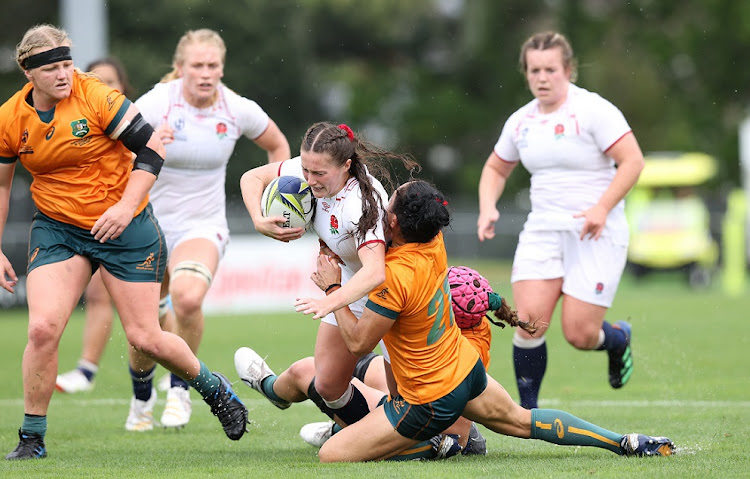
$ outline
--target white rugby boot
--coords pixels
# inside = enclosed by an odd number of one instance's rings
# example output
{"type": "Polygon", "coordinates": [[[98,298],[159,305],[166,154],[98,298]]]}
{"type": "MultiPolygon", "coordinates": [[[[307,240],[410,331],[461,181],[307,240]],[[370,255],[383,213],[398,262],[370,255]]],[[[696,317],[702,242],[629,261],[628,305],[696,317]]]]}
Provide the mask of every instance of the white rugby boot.
{"type": "Polygon", "coordinates": [[[304,425],[300,430],[299,435],[306,443],[319,448],[332,436],[334,423],[332,420],[327,422],[317,422],[304,425]]]}
{"type": "Polygon", "coordinates": [[[162,426],[166,428],[168,427],[177,428],[184,427],[190,420],[192,409],[190,395],[188,390],[181,387],[170,387],[167,393],[166,405],[160,420],[162,426]]]}
{"type": "Polygon", "coordinates": [[[286,409],[290,407],[291,403],[287,401],[283,401],[274,400],[267,396],[262,388],[262,381],[266,378],[275,374],[273,372],[263,359],[253,350],[246,347],[242,347],[237,350],[235,354],[235,368],[241,380],[248,386],[254,389],[264,396],[273,404],[280,409],[286,409]]]}
{"type": "Polygon", "coordinates": [[[60,392],[71,394],[79,392],[83,392],[92,390],[94,386],[94,382],[89,380],[80,369],[75,369],[59,375],[56,377],[56,389],[60,392]]]}
{"type": "Polygon", "coordinates": [[[152,388],[151,397],[146,401],[138,400],[133,396],[131,399],[130,409],[125,426],[126,430],[131,431],[147,431],[152,430],[154,426],[153,409],[156,402],[157,396],[156,390],[152,388]]]}

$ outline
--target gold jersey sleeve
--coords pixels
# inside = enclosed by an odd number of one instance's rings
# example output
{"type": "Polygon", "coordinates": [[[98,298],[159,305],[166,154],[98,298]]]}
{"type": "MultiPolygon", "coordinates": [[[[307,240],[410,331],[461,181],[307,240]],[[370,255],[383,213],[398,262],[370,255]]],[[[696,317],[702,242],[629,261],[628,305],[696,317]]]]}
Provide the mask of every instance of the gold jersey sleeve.
{"type": "Polygon", "coordinates": [[[490,359],[490,352],[492,333],[489,320],[485,317],[480,324],[472,328],[461,329],[461,334],[469,341],[479,354],[486,369],[489,369],[490,359]]]}
{"type": "MultiPolygon", "coordinates": [[[[0,142],[0,162],[9,163],[18,160],[32,175],[33,181],[30,189],[34,203],[41,212],[53,219],[87,229],[91,228],[104,211],[121,199],[132,169],[132,157],[130,151],[120,142],[112,139],[116,127],[121,121],[131,103],[125,96],[101,83],[98,79],[74,72],[71,96],[58,102],[48,122],[43,121],[38,111],[26,100],[32,89],[30,82],[0,108],[0,123],[2,134],[0,142]]],[[[148,203],[148,198],[144,198],[134,214],[139,214],[148,203]]]]}
{"type": "Polygon", "coordinates": [[[422,404],[433,401],[448,394],[465,379],[476,363],[478,354],[474,347],[464,338],[454,320],[450,300],[450,293],[447,281],[447,259],[442,234],[427,244],[411,244],[389,249],[386,255],[386,281],[370,294],[367,307],[377,313],[394,320],[394,324],[383,339],[390,355],[391,365],[398,387],[399,394],[412,404],[422,404]]]}

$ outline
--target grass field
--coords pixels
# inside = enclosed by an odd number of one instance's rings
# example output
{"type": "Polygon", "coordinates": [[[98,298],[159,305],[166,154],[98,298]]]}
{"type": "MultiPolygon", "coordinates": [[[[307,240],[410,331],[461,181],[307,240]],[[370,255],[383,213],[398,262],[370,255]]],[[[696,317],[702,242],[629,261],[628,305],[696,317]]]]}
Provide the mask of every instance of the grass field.
{"type": "MultiPolygon", "coordinates": [[[[639,284],[625,277],[609,317],[613,320],[629,318],[633,325],[635,372],[629,384],[618,392],[607,386],[605,354],[576,351],[563,340],[557,320],[548,334],[549,364],[539,406],[562,409],[614,431],[670,436],[678,446],[678,455],[666,458],[624,458],[600,449],[566,447],[500,436],[481,428],[488,440],[489,455],[425,463],[319,464],[315,449],[302,442],[297,433],[304,423],[326,419],[308,402],[280,411],[238,381],[234,387],[249,408],[252,425],[239,443],[226,439],[216,419],[193,391],[194,412],[190,424],[181,431],[156,430],[145,433],[128,433],[123,428],[131,393],[127,371],[124,334],[117,325],[92,392],[69,396],[55,393],[49,411],[47,441],[49,457],[42,461],[1,462],[1,477],[136,477],[140,478],[259,477],[412,477],[533,477],[662,478],[750,477],[750,461],[746,446],[750,437],[750,330],[748,297],[727,298],[717,291],[694,292],[672,278],[648,278],[639,284]]],[[[278,373],[297,358],[312,354],[317,323],[292,311],[286,314],[209,317],[200,356],[206,364],[236,381],[232,354],[244,344],[258,350],[278,373]]],[[[0,445],[3,455],[15,447],[23,412],[20,360],[26,340],[26,312],[19,310],[4,310],[0,312],[0,354],[3,366],[0,375],[0,445]]],[[[511,362],[510,331],[494,328],[490,373],[517,396],[511,362]]],[[[66,371],[75,365],[80,349],[83,314],[79,310],[71,320],[60,346],[60,369],[66,371]]],[[[508,268],[494,263],[464,263],[479,268],[500,292],[507,292],[508,268]]],[[[162,392],[154,414],[159,417],[164,405],[162,392]]]]}

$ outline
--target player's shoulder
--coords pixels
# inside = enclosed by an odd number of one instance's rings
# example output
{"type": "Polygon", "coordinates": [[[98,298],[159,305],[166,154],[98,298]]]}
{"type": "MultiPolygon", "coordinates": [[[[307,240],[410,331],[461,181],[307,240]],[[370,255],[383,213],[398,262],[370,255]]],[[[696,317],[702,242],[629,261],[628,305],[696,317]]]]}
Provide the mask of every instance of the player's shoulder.
{"type": "Polygon", "coordinates": [[[418,259],[419,255],[415,255],[413,249],[408,245],[404,245],[396,248],[388,248],[385,260],[386,274],[387,282],[391,285],[399,285],[403,291],[408,291],[410,287],[415,286],[419,283],[417,275],[423,270],[418,263],[418,259]]]}
{"type": "Polygon", "coordinates": [[[101,81],[101,79],[93,74],[89,73],[76,71],[73,76],[73,82],[71,96],[81,96],[85,98],[95,95],[107,96],[111,91],[116,91],[101,81]]]}
{"type": "Polygon", "coordinates": [[[304,177],[302,171],[301,161],[301,157],[298,156],[293,158],[280,162],[278,170],[278,176],[284,176],[288,175],[293,176],[304,177]]]}
{"type": "Polygon", "coordinates": [[[217,87],[220,91],[223,96],[229,101],[236,101],[249,100],[236,92],[231,88],[222,82],[217,87]]]}
{"type": "Polygon", "coordinates": [[[389,248],[386,253],[386,272],[392,276],[392,280],[406,285],[414,283],[412,279],[416,273],[415,264],[415,256],[409,248],[402,246],[395,248],[389,248]]]}
{"type": "Polygon", "coordinates": [[[241,95],[223,83],[220,83],[218,88],[227,105],[231,108],[241,108],[245,109],[250,108],[261,108],[254,100],[241,95]]]}
{"type": "Polygon", "coordinates": [[[169,111],[170,103],[180,103],[182,79],[178,79],[165,82],[156,83],[148,91],[139,97],[134,103],[139,110],[149,122],[161,121],[161,115],[164,115],[166,111],[169,111]]]}
{"type": "MultiPolygon", "coordinates": [[[[389,200],[389,196],[385,188],[379,179],[373,176],[368,172],[367,176],[375,192],[380,198],[383,203],[384,209],[387,205],[389,200]]],[[[361,197],[362,191],[361,185],[357,181],[357,186],[359,189],[359,193],[361,197]]]]}
{"type": "MultiPolygon", "coordinates": [[[[364,195],[361,183],[356,177],[352,177],[347,182],[342,190],[337,195],[337,199],[343,202],[348,208],[352,208],[359,214],[361,214],[361,205],[364,201],[364,195]]],[[[368,174],[367,177],[377,195],[379,195],[387,204],[387,194],[384,188],[378,179],[368,174]]]]}
{"type": "MultiPolygon", "coordinates": [[[[18,91],[0,106],[0,142],[4,142],[8,138],[21,134],[21,130],[20,126],[25,124],[23,115],[25,111],[30,111],[32,110],[23,108],[23,103],[30,90],[29,83],[23,89],[18,91]]],[[[8,155],[5,152],[3,156],[8,155]]]]}
{"type": "Polygon", "coordinates": [[[18,116],[22,111],[22,104],[25,100],[25,98],[32,89],[31,83],[27,83],[23,88],[14,94],[0,106],[0,119],[7,121],[18,116]]]}
{"type": "Polygon", "coordinates": [[[182,87],[182,79],[178,78],[170,81],[156,83],[151,89],[150,91],[158,93],[167,93],[171,91],[181,91],[182,87]]]}
{"type": "Polygon", "coordinates": [[[621,110],[611,102],[597,93],[585,89],[576,85],[571,84],[569,94],[569,98],[570,108],[585,128],[599,129],[613,120],[619,121],[623,116],[621,110]]]}
{"type": "Polygon", "coordinates": [[[181,88],[182,80],[179,79],[169,81],[156,83],[145,93],[139,97],[136,103],[140,102],[145,98],[150,99],[163,98],[164,100],[168,100],[170,94],[179,93],[181,88]]]}
{"type": "Polygon", "coordinates": [[[247,127],[256,126],[258,122],[262,123],[262,130],[254,133],[260,134],[266,127],[267,114],[258,103],[237,93],[222,83],[219,86],[222,107],[226,108],[228,113],[233,117],[236,117],[243,128],[247,127]]]}
{"type": "Polygon", "coordinates": [[[569,86],[568,99],[579,108],[596,108],[602,105],[611,105],[611,102],[604,98],[599,93],[588,90],[572,83],[569,86]]]}

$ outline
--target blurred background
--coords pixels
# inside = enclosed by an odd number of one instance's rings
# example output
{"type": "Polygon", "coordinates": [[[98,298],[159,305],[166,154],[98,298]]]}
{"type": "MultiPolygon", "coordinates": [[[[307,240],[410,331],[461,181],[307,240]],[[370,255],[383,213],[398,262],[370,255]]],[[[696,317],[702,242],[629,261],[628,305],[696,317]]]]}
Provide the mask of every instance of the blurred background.
{"type": "MultiPolygon", "coordinates": [[[[26,83],[12,56],[16,45],[30,25],[46,22],[62,26],[72,34],[74,62],[81,68],[96,57],[113,56],[123,61],[138,98],[170,70],[176,41],[187,29],[210,28],[221,33],[228,49],[224,83],[237,92],[260,103],[288,137],[293,153],[298,151],[301,136],[312,122],[323,120],[346,123],[372,141],[413,155],[424,167],[419,177],[430,180],[449,195],[456,219],[446,237],[450,255],[466,258],[511,258],[528,208],[528,174],[520,167],[512,175],[500,204],[499,238],[480,245],[476,239],[477,184],[484,161],[490,153],[508,116],[532,98],[518,69],[519,45],[534,32],[551,29],[564,33],[572,43],[579,64],[577,84],[608,99],[623,111],[645,153],[662,151],[655,158],[684,160],[683,152],[698,152],[711,158],[700,174],[672,183],[669,178],[691,166],[677,162],[648,176],[656,179],[644,186],[638,200],[684,197],[686,191],[703,206],[671,209],[661,217],[693,219],[669,228],[684,236],[687,228],[704,240],[700,250],[670,262],[652,261],[677,248],[675,240],[668,239],[632,266],[639,275],[654,269],[674,269],[687,271],[689,285],[707,286],[728,270],[734,279],[720,278],[733,295],[743,291],[748,257],[746,188],[750,187],[750,140],[741,141],[740,129],[750,130],[747,118],[750,101],[750,69],[745,58],[750,47],[750,1],[617,0],[367,0],[230,0],[127,0],[34,0],[32,9],[27,1],[4,0],[0,17],[0,99],[5,100],[26,83]]],[[[28,225],[34,209],[28,196],[28,175],[18,166],[2,248],[19,274],[25,272],[28,225]]],[[[249,141],[239,141],[226,178],[232,235],[253,234],[252,224],[241,203],[238,181],[243,172],[266,161],[265,154],[249,141]]],[[[647,203],[635,202],[642,207],[630,217],[635,236],[646,222],[639,214],[650,210],[647,203]]],[[[0,305],[23,300],[0,295],[0,305]]]]}

